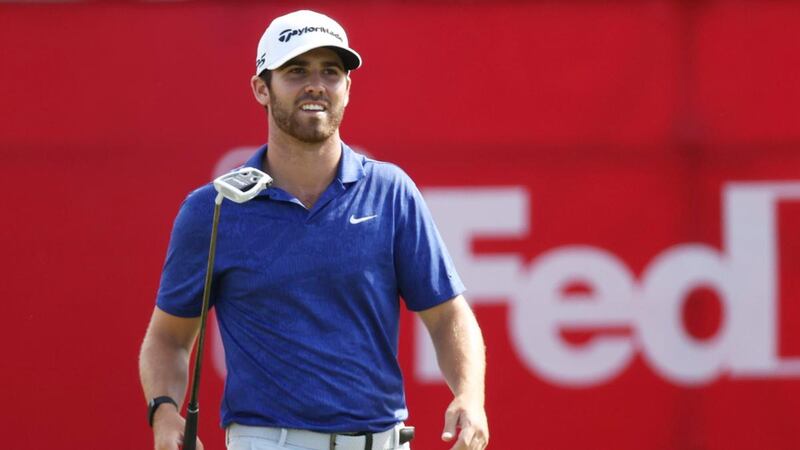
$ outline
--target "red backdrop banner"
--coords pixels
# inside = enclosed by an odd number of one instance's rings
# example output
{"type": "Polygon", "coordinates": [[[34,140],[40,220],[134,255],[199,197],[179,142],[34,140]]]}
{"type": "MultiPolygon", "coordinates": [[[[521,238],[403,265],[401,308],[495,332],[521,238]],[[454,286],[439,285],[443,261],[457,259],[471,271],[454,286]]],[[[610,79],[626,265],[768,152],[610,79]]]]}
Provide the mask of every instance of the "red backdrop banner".
{"type": "MultiPolygon", "coordinates": [[[[377,158],[399,164],[421,185],[466,283],[488,346],[487,403],[494,449],[735,450],[797,448],[800,401],[800,205],[800,38],[800,8],[792,1],[655,1],[599,2],[313,2],[303,5],[337,17],[365,62],[353,75],[352,95],[341,132],[345,141],[377,158]]],[[[137,353],[152,309],[172,221],[183,196],[266,140],[266,120],[249,89],[258,39],[271,18],[297,8],[294,2],[103,2],[0,5],[0,173],[5,189],[1,293],[7,306],[3,328],[3,448],[149,448],[152,444],[137,374],[137,353]]],[[[417,450],[449,449],[439,438],[450,393],[438,374],[425,332],[408,312],[402,322],[401,356],[417,450]]],[[[208,363],[201,392],[201,435],[208,449],[224,449],[218,414],[224,367],[208,363]]],[[[219,360],[217,345],[207,348],[209,361],[219,360]]]]}

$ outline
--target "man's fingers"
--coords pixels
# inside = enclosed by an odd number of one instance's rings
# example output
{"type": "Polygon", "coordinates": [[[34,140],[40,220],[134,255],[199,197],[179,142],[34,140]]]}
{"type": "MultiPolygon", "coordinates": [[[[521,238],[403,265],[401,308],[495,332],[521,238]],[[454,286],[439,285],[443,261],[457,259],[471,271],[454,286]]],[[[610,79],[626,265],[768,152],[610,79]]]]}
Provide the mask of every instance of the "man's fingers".
{"type": "MultiPolygon", "coordinates": [[[[195,449],[198,450],[204,450],[204,446],[198,435],[195,441],[195,449]]],[[[183,446],[183,436],[180,436],[179,446],[183,446]]],[[[178,448],[180,447],[176,447],[176,449],[178,448]]]]}
{"type": "Polygon", "coordinates": [[[486,443],[485,442],[480,435],[476,433],[477,434],[474,434],[470,442],[469,450],[482,450],[486,447],[486,443]]]}
{"type": "Polygon", "coordinates": [[[465,444],[469,445],[473,440],[475,433],[475,431],[473,427],[469,426],[462,429],[462,430],[459,437],[465,444]]]}
{"type": "Polygon", "coordinates": [[[484,450],[488,444],[487,439],[483,432],[478,428],[470,425],[462,428],[457,440],[451,448],[450,450],[484,450]]]}
{"type": "Polygon", "coordinates": [[[463,427],[459,437],[459,442],[463,443],[463,448],[466,449],[472,450],[475,448],[474,445],[477,441],[474,439],[475,433],[473,426],[463,427]]]}
{"type": "Polygon", "coordinates": [[[462,429],[456,441],[450,450],[471,450],[472,448],[470,442],[473,433],[470,427],[462,428],[462,429]]]}
{"type": "Polygon", "coordinates": [[[472,428],[473,432],[471,439],[469,442],[469,450],[482,450],[486,448],[488,444],[488,437],[484,430],[479,427],[472,428]]]}
{"type": "Polygon", "coordinates": [[[458,413],[450,409],[448,409],[445,414],[445,422],[443,432],[441,437],[443,441],[451,441],[456,435],[456,426],[458,422],[459,417],[458,413]]]}

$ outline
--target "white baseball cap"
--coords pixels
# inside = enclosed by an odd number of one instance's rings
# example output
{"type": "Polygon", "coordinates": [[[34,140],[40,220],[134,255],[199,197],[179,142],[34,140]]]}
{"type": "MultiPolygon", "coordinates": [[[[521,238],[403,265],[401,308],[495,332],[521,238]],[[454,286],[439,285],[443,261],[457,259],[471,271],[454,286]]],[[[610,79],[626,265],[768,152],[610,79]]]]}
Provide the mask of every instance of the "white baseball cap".
{"type": "Polygon", "coordinates": [[[345,31],[336,21],[325,15],[308,10],[300,10],[275,18],[269,25],[259,41],[257,52],[256,67],[256,76],[265,70],[274,70],[298,55],[319,47],[332,47],[341,57],[346,70],[352,70],[358,68],[361,64],[361,58],[359,54],[349,47],[345,31]]]}

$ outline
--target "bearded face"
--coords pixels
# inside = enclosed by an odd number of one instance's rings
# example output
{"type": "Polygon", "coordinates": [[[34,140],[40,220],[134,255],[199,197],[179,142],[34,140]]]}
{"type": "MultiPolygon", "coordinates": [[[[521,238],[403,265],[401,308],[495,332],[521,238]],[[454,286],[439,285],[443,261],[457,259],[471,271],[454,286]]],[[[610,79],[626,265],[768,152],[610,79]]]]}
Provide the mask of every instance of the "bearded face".
{"type": "Polygon", "coordinates": [[[319,143],[328,139],[336,133],[341,122],[348,99],[350,80],[339,55],[329,48],[317,48],[295,57],[271,73],[267,86],[269,94],[268,108],[271,120],[278,129],[302,142],[309,143],[319,143]]]}
{"type": "Polygon", "coordinates": [[[279,97],[270,87],[270,104],[269,109],[275,124],[284,132],[302,142],[311,143],[320,143],[331,137],[337,130],[342,120],[344,112],[344,105],[342,101],[335,102],[325,95],[305,94],[298,98],[294,99],[279,97]]]}

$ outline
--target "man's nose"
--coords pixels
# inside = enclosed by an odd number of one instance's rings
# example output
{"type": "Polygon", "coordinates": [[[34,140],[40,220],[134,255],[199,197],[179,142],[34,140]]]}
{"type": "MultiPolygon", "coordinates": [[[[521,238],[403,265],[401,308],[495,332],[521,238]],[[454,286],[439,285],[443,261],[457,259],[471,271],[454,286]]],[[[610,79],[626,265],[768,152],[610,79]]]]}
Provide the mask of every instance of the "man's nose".
{"type": "Polygon", "coordinates": [[[324,82],[323,84],[321,74],[317,72],[314,72],[309,75],[308,83],[305,88],[305,92],[310,94],[314,94],[318,95],[323,93],[325,89],[324,82]]]}

